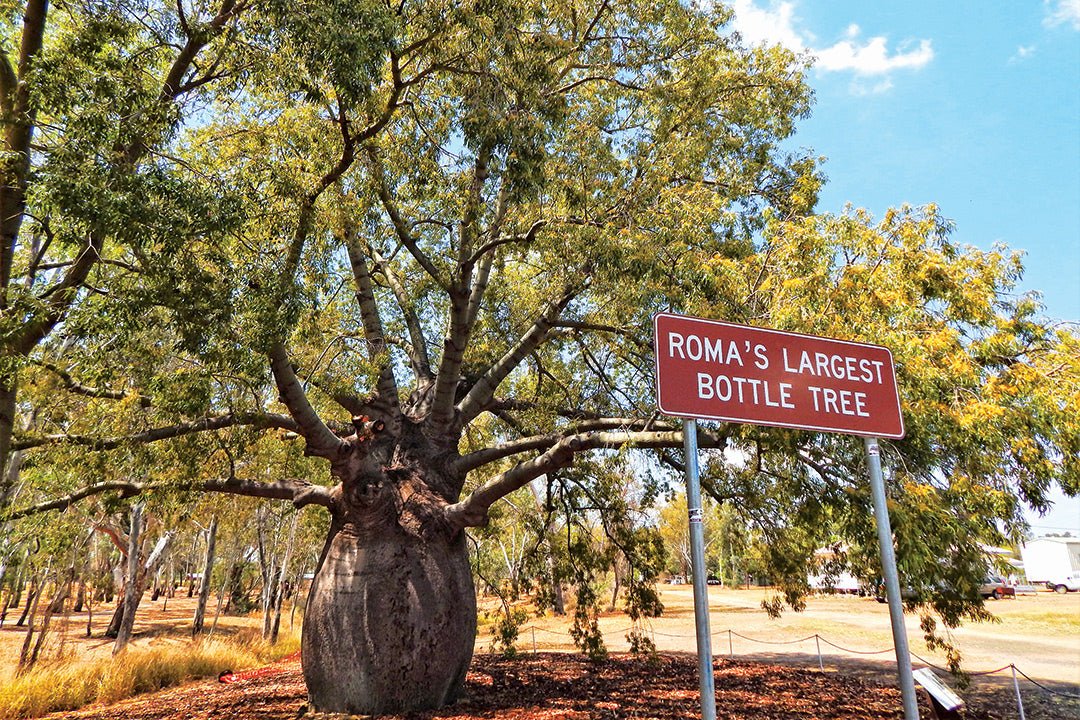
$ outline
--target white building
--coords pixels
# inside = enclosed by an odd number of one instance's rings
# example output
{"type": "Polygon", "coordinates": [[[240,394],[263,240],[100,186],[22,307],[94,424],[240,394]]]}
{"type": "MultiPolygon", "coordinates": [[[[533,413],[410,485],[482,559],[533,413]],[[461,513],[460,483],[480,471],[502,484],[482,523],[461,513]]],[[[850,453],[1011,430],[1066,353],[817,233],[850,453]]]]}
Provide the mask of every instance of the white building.
{"type": "Polygon", "coordinates": [[[1044,537],[1032,541],[1022,546],[1021,551],[1025,572],[1030,583],[1041,583],[1080,570],[1080,538],[1044,537]]]}

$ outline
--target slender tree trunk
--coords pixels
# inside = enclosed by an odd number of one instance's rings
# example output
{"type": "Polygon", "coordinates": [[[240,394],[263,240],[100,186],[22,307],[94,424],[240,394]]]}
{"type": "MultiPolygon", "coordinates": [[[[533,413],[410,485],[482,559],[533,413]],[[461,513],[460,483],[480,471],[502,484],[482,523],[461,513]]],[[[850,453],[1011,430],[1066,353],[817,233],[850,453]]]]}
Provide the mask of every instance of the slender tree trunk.
{"type": "Polygon", "coordinates": [[[296,574],[291,594],[290,630],[295,626],[295,619],[298,602],[301,596],[300,591],[306,569],[305,565],[301,565],[296,574]]]}
{"type": "Polygon", "coordinates": [[[0,611],[0,628],[3,628],[13,595],[12,590],[5,589],[4,594],[4,600],[2,608],[0,611]]]}
{"type": "MultiPolygon", "coordinates": [[[[17,377],[15,369],[7,369],[0,373],[0,511],[7,509],[12,500],[20,453],[11,450],[17,409],[16,401],[17,395],[17,377]]],[[[8,356],[7,347],[0,349],[4,357],[8,356]]],[[[1,280],[6,292],[7,278],[1,280]]],[[[6,301],[0,297],[0,301],[6,308],[6,301]]],[[[0,253],[7,253],[6,248],[0,248],[0,253]]]]}
{"type": "Polygon", "coordinates": [[[125,606],[123,596],[121,596],[117,602],[109,623],[103,637],[114,639],[118,638],[124,615],[124,608],[125,606]]]}
{"type": "Polygon", "coordinates": [[[87,620],[85,634],[87,638],[91,637],[92,631],[93,614],[94,592],[92,591],[96,589],[91,586],[92,592],[88,594],[86,603],[87,615],[87,620]]]}
{"type": "Polygon", "coordinates": [[[84,604],[86,601],[86,595],[85,580],[80,578],[72,611],[76,613],[82,612],[84,604]]]}
{"type": "Polygon", "coordinates": [[[70,592],[71,583],[59,583],[57,596],[50,602],[45,611],[41,626],[38,632],[38,637],[25,668],[21,666],[23,672],[30,670],[38,661],[40,653],[49,630],[52,618],[56,613],[63,610],[70,592]]]}
{"type": "Polygon", "coordinates": [[[24,625],[30,612],[32,604],[36,603],[40,590],[39,576],[35,574],[31,577],[28,589],[26,595],[25,603],[23,612],[16,624],[19,628],[24,625]]]}
{"type": "MultiPolygon", "coordinates": [[[[552,611],[559,616],[565,615],[565,600],[562,582],[557,576],[557,569],[554,553],[549,552],[545,560],[548,573],[554,587],[552,611]]],[[[534,498],[538,511],[542,514],[546,513],[547,504],[541,494],[536,482],[530,482],[528,486],[534,498]]],[[[542,531],[542,536],[546,538],[549,545],[554,545],[551,528],[551,522],[547,521],[542,531]]]]}
{"type": "Polygon", "coordinates": [[[271,616],[270,609],[272,600],[273,570],[273,562],[269,555],[266,536],[266,505],[261,505],[257,513],[257,554],[259,562],[260,575],[262,582],[260,596],[260,606],[263,620],[262,635],[263,639],[268,639],[270,634],[271,616]]]}
{"type": "Polygon", "coordinates": [[[19,568],[13,589],[13,594],[12,607],[18,607],[21,601],[21,597],[23,585],[25,578],[25,572],[29,559],[29,552],[27,552],[23,561],[19,564],[19,568]]]}
{"type": "Polygon", "coordinates": [[[270,644],[277,644],[279,633],[282,607],[284,596],[287,572],[298,523],[299,515],[294,515],[277,582],[272,625],[270,631],[270,644]]]}
{"type": "Polygon", "coordinates": [[[48,577],[48,569],[46,571],[31,599],[31,595],[28,592],[26,605],[29,616],[24,642],[21,650],[18,664],[16,674],[20,675],[29,669],[29,662],[30,654],[34,632],[34,627],[37,611],[42,593],[42,589],[46,584],[48,577]]]}
{"type": "Polygon", "coordinates": [[[621,576],[618,558],[613,565],[613,573],[614,577],[612,593],[609,606],[608,611],[613,613],[616,608],[618,598],[621,588],[621,576]]]}
{"type": "Polygon", "coordinates": [[[198,635],[203,631],[205,611],[211,588],[212,573],[215,559],[216,541],[218,522],[216,515],[212,519],[207,535],[207,548],[205,561],[198,600],[193,620],[192,635],[198,635]]]}
{"type": "Polygon", "coordinates": [[[128,547],[127,567],[128,571],[126,588],[121,606],[122,612],[113,651],[114,655],[122,652],[130,641],[135,613],[138,606],[141,594],[141,585],[139,575],[139,550],[143,519],[143,502],[139,501],[132,506],[131,515],[131,522],[128,547]]]}

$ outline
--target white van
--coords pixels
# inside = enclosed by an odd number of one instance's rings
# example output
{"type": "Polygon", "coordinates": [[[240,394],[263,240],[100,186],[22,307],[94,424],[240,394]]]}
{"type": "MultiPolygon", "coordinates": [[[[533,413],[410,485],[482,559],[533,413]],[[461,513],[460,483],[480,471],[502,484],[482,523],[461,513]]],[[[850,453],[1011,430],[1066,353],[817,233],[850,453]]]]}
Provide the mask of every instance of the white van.
{"type": "Polygon", "coordinates": [[[1061,593],[1080,590],[1080,571],[1074,571],[1050,580],[1046,584],[1049,589],[1061,593]]]}

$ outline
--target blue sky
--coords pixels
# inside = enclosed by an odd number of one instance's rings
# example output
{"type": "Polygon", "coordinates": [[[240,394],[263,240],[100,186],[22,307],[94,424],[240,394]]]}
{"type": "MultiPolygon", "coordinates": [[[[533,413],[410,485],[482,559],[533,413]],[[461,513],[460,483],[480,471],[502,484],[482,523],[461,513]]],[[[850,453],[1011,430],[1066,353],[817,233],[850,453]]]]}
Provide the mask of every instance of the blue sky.
{"type": "Polygon", "coordinates": [[[1027,252],[1021,289],[1042,291],[1047,315],[1059,320],[1080,321],[1080,0],[1008,2],[940,2],[870,3],[847,0],[735,0],[736,26],[748,42],[780,43],[818,58],[809,78],[817,96],[812,118],[802,123],[794,142],[828,158],[823,168],[829,179],[818,206],[821,211],[838,212],[849,202],[881,216],[890,205],[935,203],[956,223],[955,240],[988,250],[996,241],[1027,252]]]}
{"type": "MultiPolygon", "coordinates": [[[[889,206],[937,203],[944,215],[956,222],[955,240],[986,250],[998,242],[1026,251],[1026,272],[1018,291],[1041,291],[1049,318],[1080,322],[1080,0],[1030,0],[1019,2],[934,1],[912,0],[902,3],[871,3],[848,0],[729,0],[736,12],[735,26],[749,43],[780,43],[818,58],[809,78],[817,96],[812,117],[801,125],[794,142],[828,158],[823,168],[829,180],[820,198],[819,211],[840,212],[848,202],[880,217],[889,206]]],[[[1034,532],[1070,530],[1080,534],[1080,500],[1060,497],[1046,517],[1030,516],[1034,532]]]]}

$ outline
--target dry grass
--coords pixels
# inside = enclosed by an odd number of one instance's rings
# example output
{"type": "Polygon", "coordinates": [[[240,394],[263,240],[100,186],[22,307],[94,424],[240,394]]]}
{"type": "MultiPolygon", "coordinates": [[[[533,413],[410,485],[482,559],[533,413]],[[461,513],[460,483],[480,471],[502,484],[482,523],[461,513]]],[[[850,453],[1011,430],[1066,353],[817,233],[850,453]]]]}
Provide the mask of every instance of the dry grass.
{"type": "Polygon", "coordinates": [[[138,694],[180,684],[191,679],[213,677],[227,669],[237,670],[273,662],[296,652],[300,644],[297,634],[283,634],[276,645],[271,646],[252,633],[244,633],[232,638],[197,640],[185,645],[130,650],[115,658],[101,659],[72,666],[59,665],[37,668],[0,686],[0,720],[12,720],[37,717],[51,712],[71,710],[96,702],[110,703],[138,694]]]}

